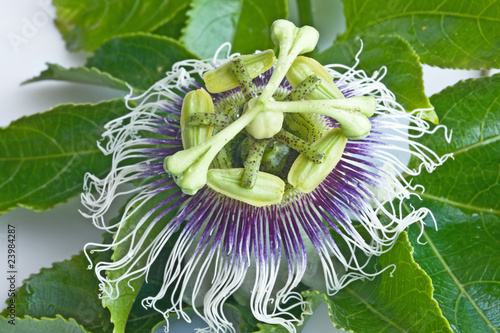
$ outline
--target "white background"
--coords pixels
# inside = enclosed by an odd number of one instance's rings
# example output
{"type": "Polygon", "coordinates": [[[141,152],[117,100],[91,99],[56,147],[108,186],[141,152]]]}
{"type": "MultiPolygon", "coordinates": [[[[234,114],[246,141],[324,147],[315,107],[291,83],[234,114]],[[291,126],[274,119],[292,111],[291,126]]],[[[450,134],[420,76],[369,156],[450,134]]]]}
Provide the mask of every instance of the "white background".
{"type": "MultiPolygon", "coordinates": [[[[44,1],[29,0],[15,1],[0,0],[0,99],[2,103],[0,110],[0,127],[5,127],[13,120],[47,110],[61,103],[96,102],[115,97],[121,97],[123,92],[88,85],[49,81],[20,86],[21,82],[36,75],[46,68],[45,62],[57,63],[67,67],[83,65],[87,54],[72,54],[66,51],[62,39],[51,21],[54,16],[53,8],[44,1]]],[[[17,286],[31,274],[39,272],[41,267],[50,267],[53,262],[68,259],[79,252],[87,242],[100,241],[101,235],[92,225],[89,220],[82,218],[78,211],[81,207],[79,199],[75,198],[47,212],[34,212],[19,208],[13,210],[0,216],[0,302],[7,298],[6,263],[6,238],[7,224],[15,225],[17,234],[17,261],[18,267],[17,286]]],[[[462,78],[476,77],[480,74],[476,71],[451,71],[425,67],[424,72],[427,94],[432,94],[462,78]]],[[[334,332],[326,311],[326,306],[321,306],[303,329],[303,333],[322,332],[334,332]]],[[[171,332],[193,332],[194,327],[205,327],[201,321],[196,321],[191,325],[176,323],[171,324],[171,332]]],[[[323,38],[323,45],[328,45],[332,42],[323,38]]],[[[330,32],[326,37],[332,39],[335,34],[330,32]]],[[[329,10],[322,10],[323,14],[329,10]]]]}

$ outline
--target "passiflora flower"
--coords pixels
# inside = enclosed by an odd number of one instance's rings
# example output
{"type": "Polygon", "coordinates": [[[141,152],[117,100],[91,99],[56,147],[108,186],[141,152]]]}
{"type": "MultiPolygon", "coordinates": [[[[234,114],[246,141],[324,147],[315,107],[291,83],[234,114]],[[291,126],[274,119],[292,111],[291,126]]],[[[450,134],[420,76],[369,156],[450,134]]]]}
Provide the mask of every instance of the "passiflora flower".
{"type": "Polygon", "coordinates": [[[369,258],[388,251],[401,232],[412,223],[421,223],[429,211],[424,208],[404,213],[400,207],[418,185],[410,184],[405,176],[418,174],[422,166],[431,171],[449,156],[440,157],[424,146],[408,138],[408,130],[415,138],[431,132],[419,112],[408,113],[396,102],[393,94],[376,78],[369,77],[362,71],[340,65],[322,65],[313,59],[299,55],[314,50],[319,33],[311,27],[298,28],[288,21],[279,20],[272,25],[271,36],[279,51],[278,57],[270,50],[248,55],[228,54],[221,59],[222,46],[212,60],[187,60],[178,63],[143,95],[127,98],[131,113],[107,124],[102,151],[113,158],[111,171],[104,179],[87,174],[83,202],[96,226],[115,234],[113,244],[87,244],[99,252],[127,243],[128,254],[109,262],[99,262],[95,267],[104,297],[116,298],[131,280],[146,276],[154,261],[162,261],[164,268],[163,283],[158,293],[143,300],[143,305],[160,311],[166,318],[173,313],[190,320],[182,308],[188,303],[207,324],[210,332],[235,331],[223,311],[224,302],[231,296],[248,304],[257,320],[283,326],[291,332],[304,320],[298,313],[308,314],[307,304],[294,289],[300,282],[332,294],[354,280],[373,277],[364,270],[369,258]],[[135,192],[118,223],[110,225],[104,217],[115,197],[135,192]],[[417,170],[408,169],[398,155],[403,151],[422,163],[417,170]],[[168,258],[158,255],[176,231],[178,235],[168,258]],[[160,305],[165,298],[170,300],[164,309],[160,305]]]}

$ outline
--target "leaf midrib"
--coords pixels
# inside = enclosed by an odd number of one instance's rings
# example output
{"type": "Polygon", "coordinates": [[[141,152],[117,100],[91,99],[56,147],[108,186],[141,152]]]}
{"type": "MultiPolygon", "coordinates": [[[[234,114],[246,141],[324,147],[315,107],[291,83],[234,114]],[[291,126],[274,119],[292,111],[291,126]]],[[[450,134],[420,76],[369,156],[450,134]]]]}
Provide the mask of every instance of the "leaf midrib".
{"type": "Polygon", "coordinates": [[[440,262],[443,267],[446,271],[462,294],[466,296],[466,297],[473,306],[474,308],[487,324],[492,330],[494,332],[499,333],[489,320],[464,288],[462,284],[454,274],[451,269],[446,262],[437,249],[432,240],[424,229],[422,232],[424,237],[434,253],[435,253],[436,257],[440,262]]]}
{"type": "Polygon", "coordinates": [[[468,150],[483,146],[489,144],[493,143],[499,140],[500,139],[500,135],[496,135],[485,140],[479,141],[473,144],[465,146],[453,152],[453,156],[455,156],[468,151],[468,150]]]}
{"type": "Polygon", "coordinates": [[[355,292],[349,287],[345,287],[345,291],[346,290],[351,294],[357,298],[371,311],[377,315],[385,321],[394,327],[402,332],[408,332],[402,328],[394,322],[389,318],[387,317],[372,306],[364,299],[355,292]]]}
{"type": "Polygon", "coordinates": [[[78,151],[59,153],[60,154],[39,155],[33,156],[11,157],[2,157],[0,158],[0,162],[9,161],[19,161],[21,162],[35,160],[49,159],[56,158],[72,156],[77,155],[84,155],[98,153],[101,151],[98,149],[93,149],[91,150],[78,151]]]}
{"type": "MultiPolygon", "coordinates": [[[[19,197],[12,198],[11,200],[6,202],[7,204],[12,203],[16,204],[15,203],[17,202],[18,206],[22,204],[21,200],[26,198],[40,190],[45,188],[51,183],[55,181],[59,176],[65,172],[72,163],[74,159],[74,157],[72,157],[69,162],[64,165],[64,167],[59,170],[57,174],[55,174],[52,178],[48,179],[45,183],[40,186],[34,188],[30,191],[26,193],[19,197]]],[[[65,192],[71,192],[74,187],[73,188],[69,187],[71,188],[67,188],[65,192]]]]}
{"type": "Polygon", "coordinates": [[[442,197],[438,197],[431,194],[425,193],[421,193],[410,191],[414,194],[416,194],[424,198],[435,201],[459,208],[461,208],[471,210],[482,213],[488,213],[500,215],[500,211],[489,208],[485,208],[471,205],[455,201],[442,197]]]}

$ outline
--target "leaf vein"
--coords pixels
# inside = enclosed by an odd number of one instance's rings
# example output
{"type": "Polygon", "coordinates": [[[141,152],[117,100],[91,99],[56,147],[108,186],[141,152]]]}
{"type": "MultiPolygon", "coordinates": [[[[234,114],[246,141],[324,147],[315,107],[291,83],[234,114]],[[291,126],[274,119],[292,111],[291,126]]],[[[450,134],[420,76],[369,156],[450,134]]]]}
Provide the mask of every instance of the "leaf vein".
{"type": "Polygon", "coordinates": [[[427,199],[435,200],[436,201],[456,207],[460,208],[467,209],[479,212],[490,213],[500,215],[500,210],[496,210],[489,208],[485,208],[471,205],[458,202],[445,198],[441,197],[439,197],[426,193],[420,193],[414,192],[412,193],[417,194],[427,199]]]}
{"type": "MultiPolygon", "coordinates": [[[[474,308],[487,324],[491,328],[493,332],[497,332],[496,328],[493,325],[478,306],[474,300],[467,292],[464,288],[463,284],[460,282],[446,262],[436,247],[434,243],[425,230],[424,229],[422,233],[432,250],[441,264],[446,270],[448,274],[456,285],[460,292],[457,298],[457,302],[461,294],[465,295],[474,308]]],[[[455,317],[457,311],[455,305],[455,317]]]]}
{"type": "Polygon", "coordinates": [[[351,294],[357,298],[371,311],[380,317],[385,321],[392,325],[396,328],[402,332],[407,332],[397,324],[380,312],[373,307],[355,292],[351,288],[347,287],[345,289],[351,294]]]}

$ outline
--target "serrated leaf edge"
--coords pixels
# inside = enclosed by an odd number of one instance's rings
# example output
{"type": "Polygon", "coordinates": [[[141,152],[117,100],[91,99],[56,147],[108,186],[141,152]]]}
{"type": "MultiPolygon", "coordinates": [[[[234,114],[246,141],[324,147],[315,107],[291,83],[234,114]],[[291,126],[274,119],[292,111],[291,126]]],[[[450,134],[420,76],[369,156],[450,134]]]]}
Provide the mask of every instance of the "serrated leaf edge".
{"type": "MultiPolygon", "coordinates": [[[[79,83],[90,84],[92,83],[86,82],[67,80],[63,80],[56,78],[44,78],[43,75],[51,75],[52,68],[56,68],[60,70],[68,71],[77,70],[83,70],[87,72],[93,72],[106,77],[112,81],[127,88],[122,90],[126,90],[130,88],[125,81],[119,79],[106,72],[102,71],[95,67],[80,66],[76,67],[70,67],[66,68],[58,64],[52,63],[47,62],[46,64],[48,68],[40,73],[39,75],[27,80],[23,81],[21,85],[42,81],[49,80],[66,81],[79,83]]],[[[106,86],[108,85],[94,84],[101,86],[106,86]]]]}
{"type": "MultiPolygon", "coordinates": [[[[105,44],[109,43],[114,40],[119,39],[123,39],[131,37],[146,37],[154,39],[167,41],[172,43],[186,51],[188,53],[195,59],[200,59],[188,49],[186,47],[182,42],[170,37],[156,34],[148,32],[131,32],[129,33],[125,33],[116,35],[111,38],[105,42],[101,44],[100,48],[105,44]]],[[[94,56],[92,55],[87,58],[87,62],[94,56]]]]}
{"type": "Polygon", "coordinates": [[[189,8],[186,13],[186,16],[187,18],[184,25],[181,29],[181,35],[179,39],[180,43],[184,44],[185,35],[187,27],[190,25],[193,20],[192,13],[194,9],[195,6],[194,3],[195,0],[191,0],[189,4],[189,8]]]}
{"type": "Polygon", "coordinates": [[[65,103],[52,107],[47,110],[29,115],[26,115],[16,119],[13,121],[8,125],[4,127],[0,127],[0,131],[8,128],[11,126],[16,124],[22,120],[32,117],[36,116],[40,116],[44,114],[55,110],[59,108],[66,107],[91,107],[100,106],[101,104],[118,102],[122,101],[125,105],[125,102],[123,98],[116,98],[114,99],[107,100],[103,101],[100,101],[96,103],[65,103]]]}
{"type": "MultiPolygon", "coordinates": [[[[79,104],[73,103],[61,104],[51,108],[45,111],[29,115],[26,115],[12,121],[8,126],[4,127],[0,127],[0,131],[7,129],[12,126],[15,127],[20,122],[32,117],[38,117],[44,114],[55,110],[59,108],[68,107],[92,107],[99,106],[100,104],[120,102],[125,103],[123,98],[117,98],[115,99],[107,100],[96,103],[85,103],[79,104]]],[[[75,194],[64,199],[52,205],[44,206],[37,205],[25,204],[21,202],[17,202],[3,209],[0,209],[0,215],[4,213],[8,212],[16,208],[22,207],[35,212],[41,212],[49,210],[53,208],[58,205],[63,204],[67,202],[79,194],[75,194]]],[[[96,151],[100,150],[96,145],[96,151]]]]}
{"type": "Polygon", "coordinates": [[[16,317],[16,320],[22,321],[27,320],[33,320],[39,322],[41,322],[45,320],[56,321],[54,320],[60,319],[68,323],[74,323],[78,326],[77,327],[81,328],[83,332],[90,333],[92,333],[86,329],[81,325],[73,318],[71,318],[67,319],[58,314],[57,314],[55,318],[47,317],[35,318],[28,315],[23,316],[25,317],[19,318],[21,317],[16,317]]]}
{"type": "MultiPolygon", "coordinates": [[[[85,45],[80,42],[76,42],[79,46],[75,46],[75,40],[70,40],[68,32],[63,27],[68,23],[66,22],[60,21],[59,16],[60,8],[57,6],[55,6],[56,12],[56,17],[54,23],[57,28],[59,32],[62,36],[67,50],[75,52],[76,51],[87,51],[94,52],[98,49],[104,44],[115,38],[121,34],[114,35],[101,41],[102,42],[95,47],[91,48],[85,45]]],[[[180,6],[178,10],[169,12],[170,14],[156,24],[152,26],[144,32],[148,33],[153,31],[166,24],[172,19],[173,19],[178,12],[185,8],[184,6],[180,6]]],[[[128,32],[131,33],[137,33],[135,32],[128,32]]]]}
{"type": "MultiPolygon", "coordinates": [[[[16,295],[22,288],[26,289],[25,284],[31,280],[35,278],[40,276],[46,272],[57,269],[64,264],[70,262],[74,259],[80,256],[85,255],[83,250],[73,255],[68,259],[60,261],[53,262],[50,267],[42,267],[39,272],[33,273],[23,280],[22,281],[22,285],[16,289],[16,295]]],[[[86,329],[81,325],[77,322],[75,318],[71,317],[67,319],[63,317],[58,313],[55,318],[59,317],[66,321],[71,321],[75,322],[78,326],[83,328],[84,332],[92,333],[86,329]]],[[[46,317],[42,316],[41,318],[36,318],[29,315],[25,315],[24,317],[40,321],[44,319],[56,319],[54,318],[46,317]]],[[[8,306],[10,297],[5,302],[8,306]]],[[[2,311],[1,315],[4,316],[4,314],[2,311]]]]}

